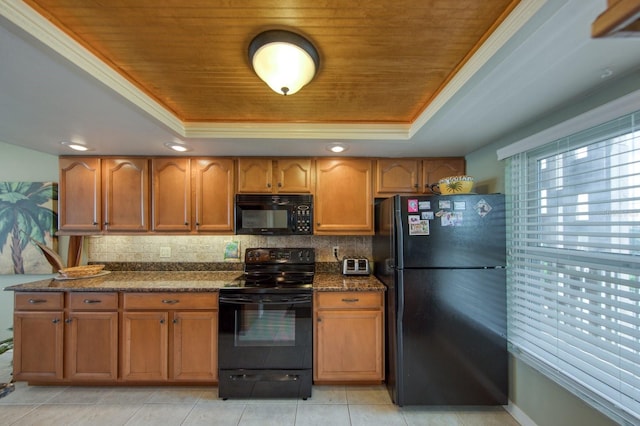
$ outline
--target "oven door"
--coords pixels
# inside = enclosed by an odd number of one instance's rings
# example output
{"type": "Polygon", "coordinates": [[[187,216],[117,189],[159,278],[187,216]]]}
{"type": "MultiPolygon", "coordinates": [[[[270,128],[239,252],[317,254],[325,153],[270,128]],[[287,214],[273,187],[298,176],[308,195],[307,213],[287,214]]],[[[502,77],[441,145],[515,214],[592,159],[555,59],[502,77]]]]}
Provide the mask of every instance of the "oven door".
{"type": "Polygon", "coordinates": [[[220,291],[219,306],[219,334],[218,338],[219,369],[243,369],[262,370],[285,369],[312,369],[312,292],[303,292],[287,293],[280,290],[268,293],[253,293],[235,290],[226,291],[220,291]]]}

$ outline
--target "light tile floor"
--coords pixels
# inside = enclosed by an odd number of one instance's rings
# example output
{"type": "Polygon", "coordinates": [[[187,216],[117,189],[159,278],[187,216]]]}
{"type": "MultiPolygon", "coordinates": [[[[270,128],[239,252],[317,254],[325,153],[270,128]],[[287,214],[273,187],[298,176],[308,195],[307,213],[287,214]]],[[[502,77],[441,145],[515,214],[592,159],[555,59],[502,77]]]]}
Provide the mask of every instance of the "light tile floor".
{"type": "MultiPolygon", "coordinates": [[[[216,387],[97,387],[29,386],[21,382],[15,384],[15,391],[0,399],[0,424],[7,425],[168,425],[257,425],[261,426],[312,425],[323,425],[340,426],[345,425],[388,426],[437,425],[486,426],[500,425],[517,426],[517,422],[501,407],[483,408],[460,408],[415,406],[399,407],[393,405],[384,386],[314,386],[311,398],[306,401],[293,399],[263,400],[219,400],[216,387]]],[[[10,368],[0,359],[0,383],[10,379],[10,368]]]]}

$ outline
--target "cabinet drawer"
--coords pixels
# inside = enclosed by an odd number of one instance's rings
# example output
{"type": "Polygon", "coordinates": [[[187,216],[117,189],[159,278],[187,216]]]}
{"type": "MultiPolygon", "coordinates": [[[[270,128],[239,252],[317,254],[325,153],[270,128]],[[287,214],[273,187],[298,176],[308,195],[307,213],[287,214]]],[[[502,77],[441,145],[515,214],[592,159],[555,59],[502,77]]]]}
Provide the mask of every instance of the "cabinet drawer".
{"type": "Polygon", "coordinates": [[[218,293],[183,293],[175,292],[155,293],[149,292],[147,293],[125,293],[123,296],[123,307],[125,310],[142,309],[159,309],[163,310],[176,309],[218,309],[218,293]]]}
{"type": "Polygon", "coordinates": [[[314,296],[317,309],[324,309],[365,308],[373,308],[377,309],[382,307],[382,292],[317,292],[314,296]]]}
{"type": "Polygon", "coordinates": [[[106,293],[94,292],[72,292],[69,294],[68,305],[71,310],[117,310],[118,306],[118,294],[113,292],[106,293]]]}
{"type": "Polygon", "coordinates": [[[15,310],[35,310],[39,311],[44,310],[59,310],[63,309],[64,303],[64,293],[60,292],[15,292],[15,310]]]}

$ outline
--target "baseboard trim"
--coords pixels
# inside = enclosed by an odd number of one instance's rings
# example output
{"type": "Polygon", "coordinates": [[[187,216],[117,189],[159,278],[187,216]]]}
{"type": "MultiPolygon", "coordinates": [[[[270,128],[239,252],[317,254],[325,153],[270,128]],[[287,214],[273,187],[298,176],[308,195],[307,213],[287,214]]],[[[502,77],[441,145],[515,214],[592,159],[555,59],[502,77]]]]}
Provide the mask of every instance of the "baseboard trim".
{"type": "Polygon", "coordinates": [[[538,426],[529,416],[510,400],[509,399],[508,404],[503,408],[522,426],[538,426]]]}

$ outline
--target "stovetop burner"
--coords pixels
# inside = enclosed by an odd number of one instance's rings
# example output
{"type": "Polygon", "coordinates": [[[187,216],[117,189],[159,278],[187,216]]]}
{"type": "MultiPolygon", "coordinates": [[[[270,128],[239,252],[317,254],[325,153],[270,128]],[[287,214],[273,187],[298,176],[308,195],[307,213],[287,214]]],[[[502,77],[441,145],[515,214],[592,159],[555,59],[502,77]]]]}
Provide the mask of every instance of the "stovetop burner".
{"type": "Polygon", "coordinates": [[[311,290],[315,271],[315,252],[313,248],[248,248],[245,252],[245,261],[244,274],[226,287],[238,289],[275,289],[279,290],[290,289],[311,290]]]}

